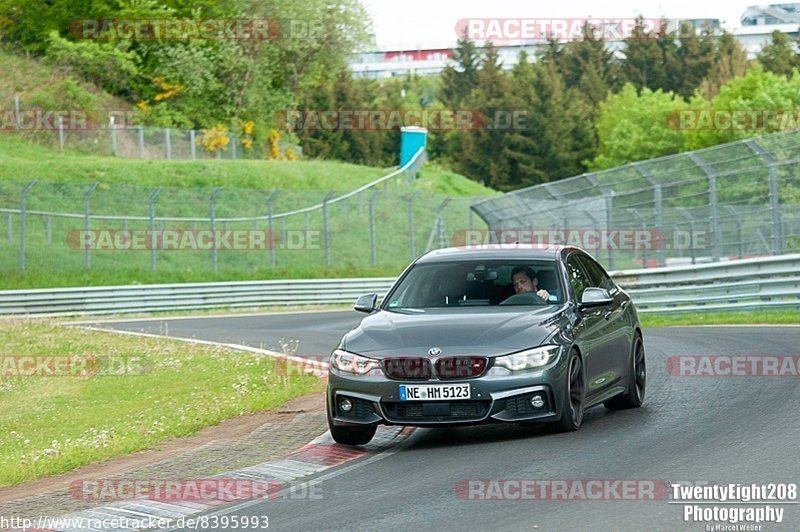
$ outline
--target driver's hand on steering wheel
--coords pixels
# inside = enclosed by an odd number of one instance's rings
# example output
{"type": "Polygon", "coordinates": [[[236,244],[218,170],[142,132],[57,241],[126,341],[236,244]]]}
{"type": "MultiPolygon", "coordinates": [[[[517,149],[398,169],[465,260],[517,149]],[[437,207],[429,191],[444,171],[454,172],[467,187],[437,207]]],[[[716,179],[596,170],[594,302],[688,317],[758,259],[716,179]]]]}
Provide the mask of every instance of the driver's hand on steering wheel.
{"type": "Polygon", "coordinates": [[[549,295],[548,291],[544,289],[541,289],[536,292],[537,296],[538,296],[544,300],[547,301],[549,300],[549,295]]]}

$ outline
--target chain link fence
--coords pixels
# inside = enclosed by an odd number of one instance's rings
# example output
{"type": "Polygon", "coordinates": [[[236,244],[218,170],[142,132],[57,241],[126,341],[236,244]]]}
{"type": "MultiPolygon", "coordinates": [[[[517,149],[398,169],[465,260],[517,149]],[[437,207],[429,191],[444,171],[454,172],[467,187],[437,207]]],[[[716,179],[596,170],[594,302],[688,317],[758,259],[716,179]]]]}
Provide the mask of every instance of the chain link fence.
{"type": "Polygon", "coordinates": [[[603,171],[584,174],[556,182],[538,185],[474,203],[472,208],[491,229],[485,236],[486,241],[528,240],[535,243],[574,244],[585,248],[611,269],[664,266],[717,261],[764,255],[800,252],[800,131],[773,134],[705,149],[631,164],[603,171]]]}
{"type": "Polygon", "coordinates": [[[263,190],[224,188],[152,188],[115,184],[0,181],[0,270],[17,275],[55,275],[84,280],[94,284],[100,279],[113,283],[144,279],[148,273],[170,274],[163,279],[237,279],[285,277],[317,277],[328,271],[333,275],[346,276],[369,270],[398,272],[411,260],[427,250],[450,245],[448,230],[468,224],[485,227],[470,209],[471,197],[445,197],[427,192],[415,184],[415,175],[427,157],[423,149],[404,167],[346,194],[330,190],[263,190]],[[218,276],[195,275],[204,272],[219,272],[218,276]],[[80,272],[91,272],[90,278],[80,272]]]}
{"type": "MultiPolygon", "coordinates": [[[[20,99],[18,95],[11,97],[0,94],[0,109],[2,113],[2,131],[22,137],[53,149],[72,150],[88,154],[152,160],[262,159],[267,156],[265,147],[253,144],[251,136],[230,131],[223,132],[227,141],[223,147],[203,140],[207,130],[191,130],[135,125],[135,112],[107,110],[98,112],[89,112],[83,109],[50,110],[20,99]]],[[[302,146],[280,140],[276,146],[283,155],[290,151],[294,157],[302,157],[302,146]]]]}

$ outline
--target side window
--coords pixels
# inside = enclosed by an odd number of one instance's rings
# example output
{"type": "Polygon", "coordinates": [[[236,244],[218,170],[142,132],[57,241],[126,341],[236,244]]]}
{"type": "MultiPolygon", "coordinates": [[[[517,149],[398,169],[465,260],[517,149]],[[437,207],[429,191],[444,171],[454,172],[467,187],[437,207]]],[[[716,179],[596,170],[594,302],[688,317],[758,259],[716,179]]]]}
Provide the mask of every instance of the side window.
{"type": "Polygon", "coordinates": [[[603,288],[611,292],[616,286],[606,272],[593,260],[585,256],[580,256],[580,261],[589,277],[590,285],[589,286],[603,288]]]}
{"type": "Polygon", "coordinates": [[[591,285],[589,280],[580,263],[577,255],[573,255],[568,258],[566,265],[569,281],[573,292],[577,301],[580,302],[583,293],[586,288],[591,285]]]}

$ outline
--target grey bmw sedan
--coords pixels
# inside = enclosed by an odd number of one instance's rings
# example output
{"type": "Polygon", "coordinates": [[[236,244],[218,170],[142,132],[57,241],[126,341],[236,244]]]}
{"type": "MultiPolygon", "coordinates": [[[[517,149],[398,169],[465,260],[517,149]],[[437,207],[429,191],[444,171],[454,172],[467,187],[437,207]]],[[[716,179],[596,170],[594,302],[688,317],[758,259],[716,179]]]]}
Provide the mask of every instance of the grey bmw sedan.
{"type": "Polygon", "coordinates": [[[327,396],[328,425],[335,442],[357,446],[369,443],[379,424],[435,427],[496,422],[517,423],[552,423],[559,431],[579,430],[585,409],[601,404],[610,409],[640,407],[645,396],[646,370],[642,331],[635,307],[628,294],[614,282],[600,264],[582,250],[570,247],[513,246],[441,249],[427,253],[408,266],[378,306],[376,293],[360,297],[355,309],[369,314],[359,325],[345,335],[331,355],[327,396]]]}

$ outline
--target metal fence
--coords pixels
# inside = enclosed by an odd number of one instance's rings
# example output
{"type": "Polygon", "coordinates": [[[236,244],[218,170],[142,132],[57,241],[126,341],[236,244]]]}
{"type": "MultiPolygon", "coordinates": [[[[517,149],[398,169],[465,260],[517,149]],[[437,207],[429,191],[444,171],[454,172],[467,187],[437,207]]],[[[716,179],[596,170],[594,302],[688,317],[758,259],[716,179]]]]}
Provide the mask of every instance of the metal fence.
{"type": "MultiPolygon", "coordinates": [[[[131,286],[64,288],[0,291],[0,314],[94,315],[221,308],[254,308],[267,306],[352,304],[358,296],[367,293],[385,294],[394,282],[394,277],[344,279],[307,279],[213,283],[192,283],[131,286]]],[[[689,266],[610,272],[616,282],[628,290],[641,313],[649,314],[778,309],[797,309],[800,305],[800,254],[689,266]]]]}
{"type": "Polygon", "coordinates": [[[468,207],[473,197],[449,198],[430,193],[416,185],[415,177],[427,156],[422,148],[408,164],[346,194],[328,190],[262,190],[223,188],[152,188],[115,184],[0,181],[0,270],[6,273],[59,275],[67,282],[90,270],[94,280],[111,284],[126,283],[125,272],[171,272],[176,278],[199,279],[192,272],[219,272],[227,278],[242,278],[258,272],[271,279],[271,272],[282,271],[281,277],[315,277],[320,266],[334,267],[339,276],[371,266],[394,273],[427,249],[447,246],[450,242],[446,228],[463,227],[463,220],[484,226],[468,207]]]}
{"type": "Polygon", "coordinates": [[[762,255],[775,255],[800,251],[800,131],[768,135],[696,151],[654,159],[538,185],[475,203],[472,207],[492,230],[487,238],[520,238],[539,243],[569,243],[584,247],[611,269],[691,264],[762,255]]]}
{"type": "MultiPolygon", "coordinates": [[[[182,129],[135,125],[135,111],[105,111],[101,113],[88,113],[80,109],[53,111],[43,109],[37,105],[20,100],[19,95],[14,95],[9,105],[2,105],[3,109],[13,109],[14,124],[4,124],[4,128],[12,126],[9,130],[27,139],[54,149],[75,151],[96,155],[153,160],[264,159],[268,148],[252,144],[252,137],[241,132],[227,130],[224,134],[227,144],[220,146],[204,142],[207,130],[182,129]]],[[[286,141],[276,143],[282,157],[286,157],[289,152],[298,158],[302,156],[302,146],[286,141]]]]}

